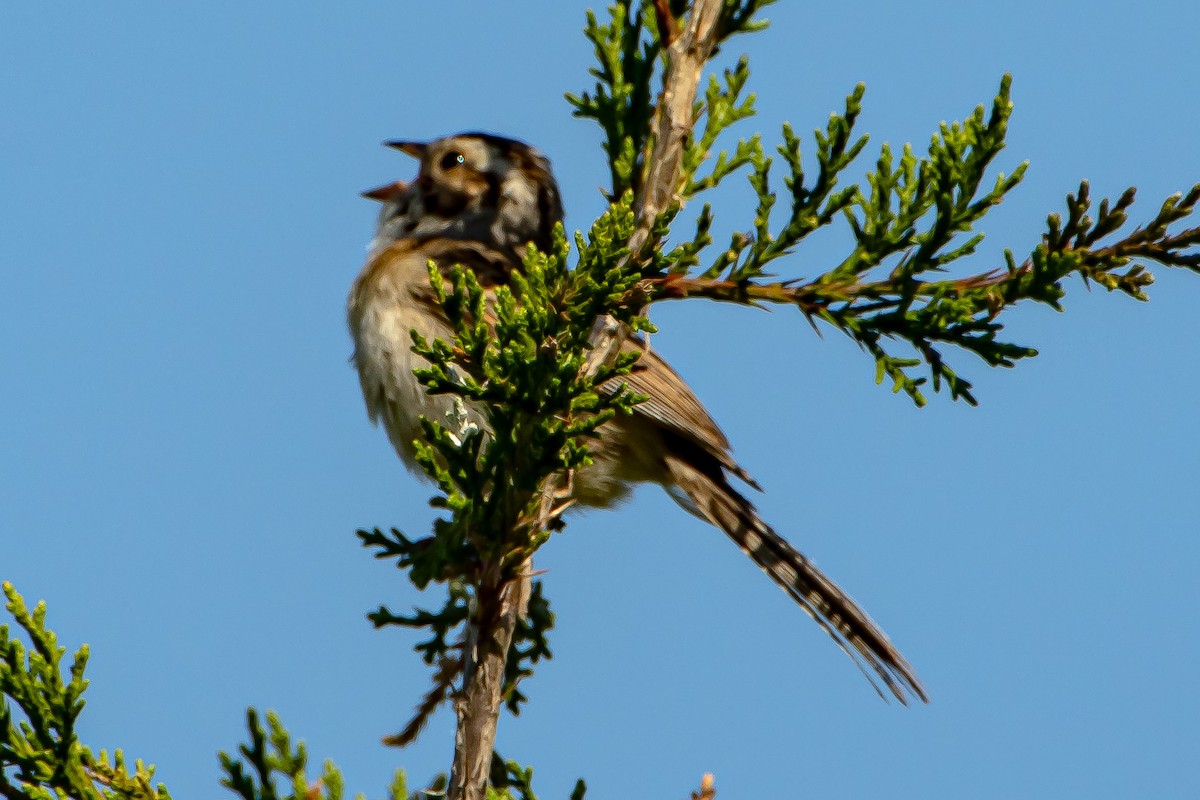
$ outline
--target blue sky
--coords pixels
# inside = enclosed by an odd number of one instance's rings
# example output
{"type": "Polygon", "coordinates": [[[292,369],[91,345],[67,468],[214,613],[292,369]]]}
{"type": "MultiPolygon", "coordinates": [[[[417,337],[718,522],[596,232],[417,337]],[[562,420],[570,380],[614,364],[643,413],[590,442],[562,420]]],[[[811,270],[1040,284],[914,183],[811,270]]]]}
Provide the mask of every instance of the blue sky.
{"type": "MultiPolygon", "coordinates": [[[[599,210],[605,171],[596,128],[571,117],[562,93],[590,87],[582,3],[355,3],[318,8],[276,1],[6,5],[0,13],[2,210],[0,572],[30,599],[44,598],[64,644],[92,644],[85,740],[154,762],[177,798],[220,796],[215,752],[240,742],[244,707],[276,708],[317,759],[334,758],[352,789],[380,797],[394,767],[406,765],[416,782],[447,766],[452,735],[448,713],[404,753],[377,744],[402,724],[428,679],[403,632],[372,632],[363,615],[383,601],[400,610],[419,600],[399,575],[358,548],[355,527],[392,524],[417,535],[429,528],[428,489],[405,473],[380,432],[368,425],[348,359],[343,300],[362,258],[376,210],[356,192],[413,172],[413,163],[378,142],[483,128],[532,141],[553,159],[572,227],[585,227],[599,210]]],[[[552,661],[526,686],[532,705],[499,731],[502,752],[534,766],[543,798],[564,798],[578,775],[593,787],[588,797],[682,797],[710,770],[723,797],[1196,797],[1200,702],[1196,687],[1198,581],[1195,312],[1200,276],[1160,270],[1148,305],[1071,284],[1064,314],[1027,306],[1005,315],[1011,333],[1043,354],[1011,371],[960,360],[982,403],[974,409],[938,396],[923,411],[872,382],[873,363],[836,333],[819,340],[798,316],[688,302],[658,309],[656,346],[693,383],[764,488],[761,512],[866,606],[916,667],[934,700],[927,708],[885,706],[843,655],[721,536],[648,487],[622,510],[578,516],[539,556],[559,622],[552,661]]],[[[991,269],[1005,246],[1028,252],[1049,213],[1086,176],[1098,195],[1140,186],[1136,219],[1147,219],[1164,197],[1200,181],[1194,3],[937,3],[779,4],[769,32],[733,41],[722,58],[749,53],[761,115],[749,125],[775,141],[782,120],[809,132],[862,80],[868,88],[861,128],[880,142],[924,144],[939,121],[963,118],[1012,71],[1016,109],[1004,171],[1029,158],[1028,178],[986,225],[988,238],[971,269],[991,269]]],[[[812,276],[836,261],[842,240],[831,234],[805,247],[780,269],[812,276]]],[[[739,184],[717,198],[720,230],[746,226],[748,192],[739,184]]]]}

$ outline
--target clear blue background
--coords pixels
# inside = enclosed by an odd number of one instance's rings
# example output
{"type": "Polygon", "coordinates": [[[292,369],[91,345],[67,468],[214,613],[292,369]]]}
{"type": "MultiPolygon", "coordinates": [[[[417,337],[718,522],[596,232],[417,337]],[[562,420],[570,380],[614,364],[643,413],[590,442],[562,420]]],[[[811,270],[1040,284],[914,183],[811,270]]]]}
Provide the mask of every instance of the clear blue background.
{"type": "MultiPolygon", "coordinates": [[[[241,741],[244,707],[276,708],[317,759],[334,758],[352,789],[378,797],[398,764],[419,781],[447,766],[452,738],[447,713],[406,753],[377,743],[401,725],[428,681],[405,632],[372,632],[363,614],[383,601],[401,610],[419,600],[398,574],[357,546],[355,527],[394,524],[415,535],[429,529],[428,489],[407,475],[362,410],[343,317],[344,295],[359,267],[376,209],[356,192],[414,171],[411,161],[377,143],[482,128],[530,140],[552,157],[574,228],[591,222],[607,175],[594,126],[571,118],[562,93],[590,87],[582,3],[193,3],[7,3],[0,12],[1,206],[0,576],[50,604],[50,621],[67,645],[93,645],[84,740],[154,762],[177,798],[221,797],[215,753],[241,741]]],[[[882,704],[847,659],[720,535],[648,487],[622,510],[580,516],[539,557],[558,618],[553,659],[528,685],[529,711],[500,728],[501,751],[535,767],[542,797],[562,798],[582,775],[596,798],[681,798],[712,770],[722,797],[1197,797],[1200,542],[1197,536],[1196,320],[1200,276],[1159,270],[1149,306],[1071,282],[1066,315],[1030,305],[1005,315],[1011,333],[1043,354],[1009,372],[959,360],[983,402],[977,410],[936,396],[924,411],[872,384],[873,363],[839,334],[818,339],[797,315],[691,303],[659,308],[657,346],[692,381],[763,486],[762,513],[862,601],[920,671],[934,702],[909,709],[882,704]]],[[[861,79],[869,86],[861,127],[879,142],[924,144],[939,121],[963,118],[1012,70],[1017,111],[1001,170],[1031,159],[1028,180],[991,218],[976,271],[997,266],[1003,246],[1027,253],[1049,213],[1086,176],[1100,195],[1140,186],[1139,221],[1200,178],[1196,3],[942,3],[778,4],[769,32],[733,41],[722,58],[749,52],[761,113],[751,126],[776,142],[782,120],[811,132],[861,79]]],[[[784,265],[790,275],[813,275],[836,262],[843,238],[820,236],[784,265]]],[[[749,226],[748,193],[740,183],[718,198],[722,231],[749,226]]]]}

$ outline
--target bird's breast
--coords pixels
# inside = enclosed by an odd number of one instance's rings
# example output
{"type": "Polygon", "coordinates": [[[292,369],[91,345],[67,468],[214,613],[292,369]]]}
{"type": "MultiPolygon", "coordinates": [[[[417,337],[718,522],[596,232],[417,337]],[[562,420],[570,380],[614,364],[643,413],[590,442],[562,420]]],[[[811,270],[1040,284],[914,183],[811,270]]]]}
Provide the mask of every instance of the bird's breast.
{"type": "MultiPolygon", "coordinates": [[[[348,321],[354,344],[353,363],[358,373],[369,417],[384,427],[392,444],[407,466],[416,469],[414,440],[420,435],[419,417],[424,416],[445,424],[454,406],[453,398],[445,395],[429,396],[412,371],[429,363],[412,351],[412,330],[427,339],[452,339],[452,332],[444,321],[420,306],[415,293],[428,289],[427,261],[420,252],[393,247],[369,262],[353,285],[348,302],[348,321]]],[[[473,413],[471,421],[478,423],[479,415],[473,413]]]]}

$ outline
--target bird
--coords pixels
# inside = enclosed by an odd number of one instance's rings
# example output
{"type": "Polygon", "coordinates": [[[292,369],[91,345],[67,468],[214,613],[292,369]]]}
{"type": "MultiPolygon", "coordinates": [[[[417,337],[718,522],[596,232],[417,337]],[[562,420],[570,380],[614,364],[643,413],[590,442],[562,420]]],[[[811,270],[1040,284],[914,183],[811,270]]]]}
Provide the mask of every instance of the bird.
{"type": "MultiPolygon", "coordinates": [[[[529,243],[547,250],[554,227],[563,219],[561,197],[547,158],[526,143],[489,133],[465,132],[426,142],[399,141],[386,143],[419,159],[418,175],[413,182],[396,181],[363,194],[383,204],[366,262],[348,294],[347,316],[354,347],[353,357],[370,420],[382,425],[401,460],[420,475],[415,457],[420,417],[442,420],[454,412],[455,397],[427,394],[412,372],[427,363],[412,351],[410,330],[428,339],[450,340],[454,334],[429,284],[429,261],[446,270],[457,263],[473,271],[486,291],[505,284],[521,266],[521,254],[529,243]]],[[[657,483],[686,510],[720,529],[808,614],[852,658],[884,699],[889,694],[905,705],[912,697],[928,703],[928,696],[914,670],[883,631],[851,597],[762,519],[751,502],[733,485],[732,478],[758,490],[759,486],[734,458],[728,439],[682,377],[640,337],[629,337],[621,347],[641,355],[632,372],[605,384],[601,390],[615,394],[623,383],[647,399],[605,423],[589,447],[593,463],[575,472],[569,486],[571,502],[582,507],[608,507],[623,499],[637,483],[657,483]]],[[[486,412],[468,405],[466,422],[487,430],[486,412]]]]}

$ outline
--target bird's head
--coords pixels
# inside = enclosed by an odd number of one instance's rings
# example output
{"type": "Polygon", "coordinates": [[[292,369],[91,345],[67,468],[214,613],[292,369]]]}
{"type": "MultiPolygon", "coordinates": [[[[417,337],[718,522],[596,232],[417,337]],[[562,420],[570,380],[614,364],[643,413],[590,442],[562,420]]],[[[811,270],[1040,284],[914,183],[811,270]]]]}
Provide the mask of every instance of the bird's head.
{"type": "Polygon", "coordinates": [[[536,149],[520,141],[485,133],[467,132],[427,142],[392,141],[387,144],[420,160],[417,179],[410,184],[391,184],[364,194],[385,204],[380,221],[380,234],[386,226],[395,234],[419,236],[440,235],[477,240],[496,247],[518,248],[531,241],[544,250],[549,249],[553,227],[563,218],[561,198],[547,158],[536,149]]]}

